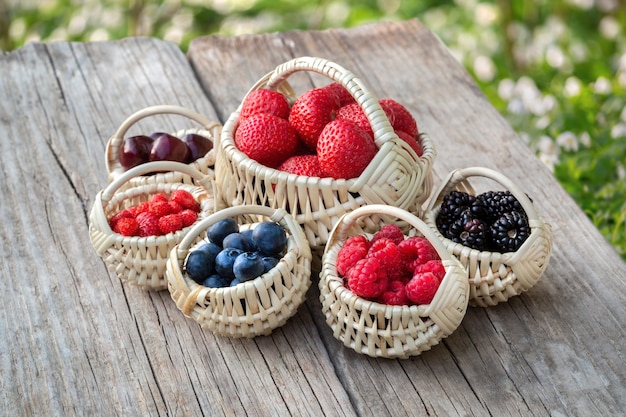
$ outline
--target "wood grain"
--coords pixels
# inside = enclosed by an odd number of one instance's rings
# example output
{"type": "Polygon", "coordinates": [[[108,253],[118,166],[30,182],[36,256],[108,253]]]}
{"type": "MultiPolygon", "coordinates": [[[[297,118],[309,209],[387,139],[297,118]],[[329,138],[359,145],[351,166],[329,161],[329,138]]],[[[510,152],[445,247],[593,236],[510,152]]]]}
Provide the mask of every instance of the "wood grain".
{"type": "MultiPolygon", "coordinates": [[[[226,37],[208,36],[194,40],[186,57],[175,45],[149,38],[130,38],[116,42],[32,44],[12,53],[0,53],[0,239],[0,267],[4,296],[0,313],[0,415],[127,416],[165,415],[336,416],[396,416],[621,415],[626,407],[626,369],[623,344],[626,333],[626,266],[548,171],[485,98],[472,80],[434,35],[417,21],[365,25],[354,29],[226,37]],[[554,228],[553,256],[544,277],[528,292],[494,308],[470,308],[460,328],[432,350],[407,360],[372,359],[349,350],[334,339],[320,312],[316,280],[298,313],[270,336],[245,341],[214,336],[180,313],[167,292],[149,293],[122,284],[94,252],[88,238],[88,214],[97,192],[107,185],[104,155],[106,140],[131,113],[149,106],[166,103],[187,106],[222,124],[257,80],[281,63],[300,55],[324,56],[355,72],[380,97],[392,97],[408,106],[438,148],[434,172],[437,183],[452,169],[477,165],[497,169],[519,184],[534,200],[554,228]]],[[[176,116],[161,116],[140,121],[134,131],[175,130],[188,121],[176,116]]],[[[328,82],[311,74],[300,74],[289,80],[297,91],[328,82]]]]}

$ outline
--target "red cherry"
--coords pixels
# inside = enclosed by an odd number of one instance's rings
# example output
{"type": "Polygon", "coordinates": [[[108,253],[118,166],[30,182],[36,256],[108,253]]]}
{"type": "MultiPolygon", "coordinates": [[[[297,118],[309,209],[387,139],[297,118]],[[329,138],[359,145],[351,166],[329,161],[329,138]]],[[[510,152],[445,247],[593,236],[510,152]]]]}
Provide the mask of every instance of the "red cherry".
{"type": "Polygon", "coordinates": [[[122,166],[127,170],[148,161],[153,142],[153,138],[143,135],[129,137],[124,139],[121,147],[119,148],[118,157],[122,166]]]}

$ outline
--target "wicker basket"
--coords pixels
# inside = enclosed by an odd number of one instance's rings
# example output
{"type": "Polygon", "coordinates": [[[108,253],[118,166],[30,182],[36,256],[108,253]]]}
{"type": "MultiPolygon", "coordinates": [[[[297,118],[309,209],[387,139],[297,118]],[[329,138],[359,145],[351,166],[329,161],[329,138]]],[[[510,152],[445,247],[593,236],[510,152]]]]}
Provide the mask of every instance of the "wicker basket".
{"type": "Polygon", "coordinates": [[[208,217],[196,225],[175,249],[171,251],[167,266],[168,289],[178,308],[188,317],[198,322],[202,327],[222,336],[250,338],[261,335],[267,335],[282,325],[297,312],[298,307],[304,302],[306,293],[311,283],[311,252],[302,229],[284,209],[275,210],[265,206],[248,205],[227,208],[208,217]],[[211,225],[219,221],[231,217],[235,218],[240,225],[240,229],[252,228],[261,221],[275,221],[284,227],[287,232],[287,246],[285,254],[276,267],[259,277],[232,287],[218,288],[209,288],[198,284],[186,275],[183,265],[189,253],[206,241],[206,232],[211,225]]]}
{"type": "Polygon", "coordinates": [[[396,207],[381,205],[369,205],[357,209],[343,216],[332,231],[323,259],[319,282],[320,299],[327,323],[333,329],[333,335],[346,346],[356,351],[373,357],[396,358],[405,358],[417,355],[429,349],[451,334],[460,325],[468,306],[469,288],[466,272],[457,259],[452,256],[424,222],[412,214],[396,207]],[[432,302],[427,305],[397,306],[385,305],[359,297],[344,286],[344,279],[338,276],[335,264],[338,254],[344,243],[351,236],[363,234],[369,238],[373,236],[364,229],[364,224],[372,218],[379,219],[381,214],[387,218],[386,223],[393,223],[397,219],[407,222],[414,227],[406,236],[421,235],[430,241],[438,253],[446,270],[446,274],[432,302]]]}
{"type": "Polygon", "coordinates": [[[229,117],[222,131],[215,168],[218,187],[228,205],[256,204],[285,209],[302,225],[312,250],[322,252],[332,227],[343,214],[363,205],[376,203],[396,206],[407,209],[417,207],[416,202],[424,202],[430,193],[432,166],[435,156],[433,145],[427,134],[421,134],[419,141],[424,151],[422,157],[418,157],[412,149],[396,135],[379,103],[378,98],[367,89],[360,79],[347,70],[336,64],[320,58],[300,57],[280,65],[254,85],[250,91],[265,88],[282,92],[292,102],[295,98],[286,78],[299,71],[309,71],[323,75],[345,87],[363,109],[373,128],[375,141],[380,150],[359,178],[344,180],[299,176],[263,166],[237,149],[234,142],[234,134],[238,126],[241,106],[229,117]]]}
{"type": "MultiPolygon", "coordinates": [[[[118,153],[128,130],[139,121],[147,117],[167,114],[180,115],[197,122],[201,127],[188,128],[171,133],[179,138],[187,134],[194,133],[206,137],[215,144],[219,137],[222,127],[219,123],[211,121],[192,110],[182,107],[170,105],[159,105],[146,108],[136,112],[123,122],[116,132],[108,140],[105,154],[106,158],[105,162],[109,177],[109,182],[113,181],[125,172],[125,168],[120,164],[118,153]]],[[[129,185],[134,185],[150,183],[160,183],[164,182],[193,184],[193,180],[190,176],[178,171],[169,171],[146,176],[139,176],[129,181],[129,185]]],[[[208,153],[188,165],[206,175],[212,173],[215,163],[216,151],[214,146],[208,153]]]]}
{"type": "Polygon", "coordinates": [[[552,251],[552,227],[541,219],[527,195],[509,179],[496,171],[481,167],[453,170],[434,193],[426,208],[424,216],[426,222],[453,255],[457,257],[468,272],[470,287],[470,306],[493,306],[525,291],[535,285],[547,267],[552,251]],[[443,198],[453,190],[463,191],[473,195],[477,194],[468,179],[472,177],[481,177],[489,182],[495,181],[513,194],[517,199],[526,213],[531,231],[530,235],[517,251],[505,253],[482,251],[470,248],[446,238],[437,230],[436,221],[443,198]]]}
{"type": "Polygon", "coordinates": [[[97,194],[90,215],[89,233],[92,245],[98,254],[117,275],[123,281],[146,290],[163,290],[167,288],[165,273],[166,263],[170,250],[179,243],[192,226],[186,227],[174,233],[158,236],[141,237],[135,236],[123,236],[112,231],[109,225],[109,219],[115,214],[124,209],[149,200],[153,194],[164,193],[169,196],[174,190],[183,189],[189,191],[200,204],[201,210],[195,224],[211,213],[225,206],[215,196],[213,177],[201,173],[189,165],[173,162],[163,161],[142,164],[125,172],[97,194]],[[129,181],[147,173],[160,171],[175,171],[183,173],[198,181],[198,185],[175,183],[149,183],[127,186],[129,181]]]}

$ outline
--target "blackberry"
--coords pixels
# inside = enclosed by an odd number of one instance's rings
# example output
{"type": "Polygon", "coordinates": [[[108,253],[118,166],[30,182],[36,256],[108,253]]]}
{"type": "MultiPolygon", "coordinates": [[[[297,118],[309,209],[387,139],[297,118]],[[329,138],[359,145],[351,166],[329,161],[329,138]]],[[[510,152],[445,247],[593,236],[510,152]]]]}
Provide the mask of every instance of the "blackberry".
{"type": "Polygon", "coordinates": [[[476,200],[481,204],[485,211],[485,220],[491,223],[499,219],[503,214],[515,211],[525,216],[526,215],[517,198],[509,191],[487,191],[477,196],[476,200]]]}
{"type": "Polygon", "coordinates": [[[436,219],[436,223],[438,228],[442,234],[446,235],[451,224],[460,218],[461,214],[470,208],[477,198],[475,196],[461,191],[454,190],[443,197],[440,209],[436,219]]]}
{"type": "Polygon", "coordinates": [[[483,250],[487,249],[489,241],[489,228],[482,220],[474,215],[469,208],[462,213],[459,218],[450,225],[447,236],[446,237],[455,242],[474,249],[483,250]]]}
{"type": "Polygon", "coordinates": [[[491,225],[490,232],[493,245],[495,250],[504,253],[517,251],[530,234],[531,230],[526,215],[514,210],[503,215],[491,225]]]}

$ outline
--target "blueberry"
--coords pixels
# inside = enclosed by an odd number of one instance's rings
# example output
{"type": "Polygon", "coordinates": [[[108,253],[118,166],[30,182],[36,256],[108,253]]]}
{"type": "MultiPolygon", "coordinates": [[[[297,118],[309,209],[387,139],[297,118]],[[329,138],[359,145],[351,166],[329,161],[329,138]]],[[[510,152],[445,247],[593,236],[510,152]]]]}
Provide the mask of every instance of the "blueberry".
{"type": "Polygon", "coordinates": [[[263,256],[262,259],[264,266],[264,273],[266,273],[275,267],[278,263],[280,259],[279,259],[275,257],[267,256],[263,256]]]}
{"type": "Polygon", "coordinates": [[[241,250],[245,252],[249,250],[249,245],[247,240],[242,234],[238,233],[232,233],[228,235],[223,239],[222,248],[236,248],[241,250]]]}
{"type": "Polygon", "coordinates": [[[219,252],[215,260],[215,270],[217,273],[225,278],[231,279],[234,278],[233,265],[237,256],[244,252],[240,250],[235,248],[226,248],[219,252]]]}
{"type": "Polygon", "coordinates": [[[220,246],[222,246],[224,238],[231,233],[235,233],[239,232],[239,227],[236,221],[232,218],[228,218],[219,221],[210,226],[207,232],[207,236],[210,241],[220,246]]]}
{"type": "Polygon", "coordinates": [[[222,249],[221,247],[216,244],[212,242],[208,242],[201,245],[196,250],[201,251],[207,253],[213,262],[214,262],[217,255],[222,249]]]}
{"type": "Polygon", "coordinates": [[[202,284],[203,286],[213,288],[219,288],[229,286],[231,281],[229,278],[225,278],[218,274],[212,274],[203,281],[202,284]]]}
{"type": "Polygon", "coordinates": [[[272,256],[279,255],[285,248],[287,240],[286,232],[282,226],[275,222],[266,221],[259,224],[253,229],[253,237],[261,253],[266,256],[272,256]]]}
{"type": "Polygon", "coordinates": [[[255,278],[263,274],[265,268],[261,256],[255,252],[244,252],[237,257],[233,265],[233,272],[236,278],[242,281],[247,281],[255,278]]]}
{"type": "Polygon", "coordinates": [[[208,254],[202,251],[195,250],[190,252],[185,263],[185,269],[188,276],[196,282],[200,283],[214,272],[214,263],[208,254]]]}
{"type": "Polygon", "coordinates": [[[243,282],[238,279],[239,278],[235,278],[230,282],[229,286],[232,287],[233,287],[243,282]]]}
{"type": "Polygon", "coordinates": [[[253,236],[253,229],[248,229],[241,232],[240,233],[246,240],[248,243],[248,251],[249,251],[253,252],[258,251],[258,247],[255,242],[253,236]]]}

